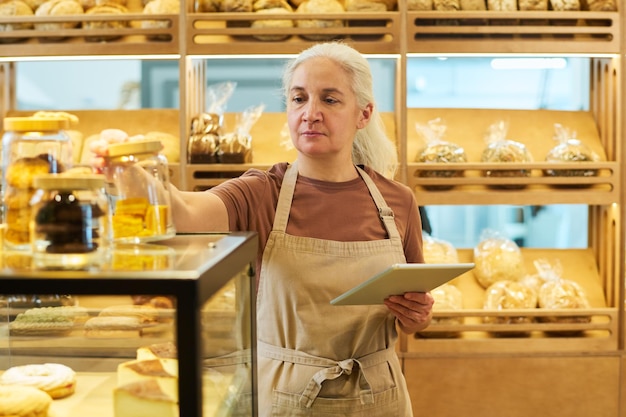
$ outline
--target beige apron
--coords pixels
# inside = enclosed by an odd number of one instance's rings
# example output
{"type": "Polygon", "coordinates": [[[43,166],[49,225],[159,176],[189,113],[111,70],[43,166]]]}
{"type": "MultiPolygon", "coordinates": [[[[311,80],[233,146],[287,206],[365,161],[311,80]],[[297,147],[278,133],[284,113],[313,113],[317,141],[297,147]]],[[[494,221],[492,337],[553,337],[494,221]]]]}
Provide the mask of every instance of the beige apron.
{"type": "Polygon", "coordinates": [[[389,238],[375,241],[343,242],[287,235],[286,229],[297,176],[297,167],[295,163],[287,169],[280,192],[273,228],[264,251],[257,297],[258,373],[258,391],[259,417],[335,416],[412,417],[410,401],[394,346],[397,338],[395,319],[385,306],[332,306],[329,301],[393,263],[405,262],[402,243],[391,212],[372,180],[364,171],[357,167],[378,208],[389,238]]]}

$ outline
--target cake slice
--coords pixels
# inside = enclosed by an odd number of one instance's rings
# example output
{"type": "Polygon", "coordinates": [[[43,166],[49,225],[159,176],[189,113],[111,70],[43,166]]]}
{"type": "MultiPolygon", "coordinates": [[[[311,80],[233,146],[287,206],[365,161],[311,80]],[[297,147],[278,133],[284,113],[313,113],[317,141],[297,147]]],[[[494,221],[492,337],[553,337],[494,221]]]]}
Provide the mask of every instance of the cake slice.
{"type": "Polygon", "coordinates": [[[114,401],[114,417],[179,417],[179,407],[176,400],[163,391],[161,387],[157,381],[153,379],[147,379],[129,383],[115,388],[113,393],[114,401]]]}
{"type": "Polygon", "coordinates": [[[177,365],[174,369],[174,373],[170,373],[159,359],[153,359],[149,360],[134,360],[125,362],[118,365],[117,372],[117,386],[120,387],[134,382],[147,381],[155,381],[160,387],[163,392],[175,401],[178,402],[178,388],[177,365]]]}

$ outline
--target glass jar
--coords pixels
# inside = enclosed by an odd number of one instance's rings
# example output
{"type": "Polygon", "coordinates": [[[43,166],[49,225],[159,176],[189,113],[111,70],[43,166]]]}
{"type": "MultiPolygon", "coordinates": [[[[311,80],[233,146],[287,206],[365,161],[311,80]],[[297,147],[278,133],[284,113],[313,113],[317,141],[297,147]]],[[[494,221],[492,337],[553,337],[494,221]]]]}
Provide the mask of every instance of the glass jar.
{"type": "Polygon", "coordinates": [[[160,151],[163,145],[157,140],[140,140],[109,145],[108,155],[105,159],[105,174],[113,180],[112,188],[108,190],[113,214],[112,219],[113,237],[116,242],[129,243],[137,243],[161,240],[173,237],[175,233],[175,227],[172,219],[168,164],[167,158],[160,151]]]}
{"type": "Polygon", "coordinates": [[[36,190],[31,200],[32,216],[30,223],[33,266],[38,269],[88,269],[102,266],[108,259],[111,236],[110,213],[108,199],[105,190],[105,177],[101,175],[46,174],[35,177],[33,183],[36,190]]]}
{"type": "Polygon", "coordinates": [[[59,173],[69,168],[72,162],[72,146],[71,137],[64,131],[69,127],[70,121],[66,118],[9,117],[4,119],[3,127],[5,132],[2,138],[2,222],[4,229],[4,249],[28,250],[30,246],[29,225],[31,214],[29,202],[34,192],[33,180],[36,175],[51,173],[59,173]]]}

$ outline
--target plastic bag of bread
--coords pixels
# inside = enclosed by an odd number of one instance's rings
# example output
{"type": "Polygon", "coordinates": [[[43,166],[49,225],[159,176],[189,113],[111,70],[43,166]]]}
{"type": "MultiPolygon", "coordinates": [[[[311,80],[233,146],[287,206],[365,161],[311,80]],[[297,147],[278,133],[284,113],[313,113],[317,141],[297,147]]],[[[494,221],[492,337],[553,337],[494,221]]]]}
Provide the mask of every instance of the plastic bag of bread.
{"type": "MultiPolygon", "coordinates": [[[[437,317],[436,312],[460,311],[463,307],[463,298],[462,293],[454,284],[446,283],[430,291],[434,299],[433,311],[434,315],[430,323],[442,325],[459,325],[463,323],[463,317],[459,316],[441,317],[437,317]]],[[[421,337],[454,337],[458,336],[458,332],[452,331],[440,331],[434,332],[427,329],[415,335],[421,337]]]]}
{"type": "MultiPolygon", "coordinates": [[[[419,150],[415,160],[421,163],[434,163],[438,164],[461,163],[467,162],[467,156],[465,150],[460,146],[444,139],[447,126],[441,118],[437,118],[427,122],[426,124],[416,123],[416,129],[425,142],[425,146],[419,150]]],[[[419,171],[419,177],[440,178],[446,178],[462,176],[464,171],[458,170],[446,170],[435,169],[419,171]]],[[[453,186],[436,186],[430,185],[423,187],[429,189],[449,189],[453,186]]]]}
{"type": "Polygon", "coordinates": [[[217,153],[222,132],[223,118],[227,103],[236,88],[237,82],[224,82],[215,84],[209,85],[206,93],[207,101],[206,105],[207,111],[193,117],[191,123],[190,135],[187,145],[187,157],[189,163],[219,163],[217,153]]]}
{"type": "Polygon", "coordinates": [[[444,263],[457,263],[459,262],[457,250],[450,242],[442,239],[435,238],[424,232],[423,237],[423,252],[425,263],[435,264],[444,263]]]}
{"type": "MultiPolygon", "coordinates": [[[[586,145],[575,137],[577,133],[558,123],[554,124],[554,139],[557,144],[546,154],[546,162],[560,163],[593,162],[600,160],[599,156],[586,145]]],[[[593,176],[597,175],[597,170],[591,169],[545,169],[544,174],[551,176],[593,176]]]]}
{"type": "Polygon", "coordinates": [[[474,248],[473,254],[475,266],[473,273],[478,282],[483,288],[487,288],[496,282],[506,280],[518,281],[525,276],[525,269],[522,252],[518,245],[512,240],[504,236],[497,231],[491,229],[487,229],[481,233],[481,237],[479,242],[474,248]]]}
{"type": "Polygon", "coordinates": [[[617,11],[617,0],[581,0],[582,4],[582,10],[593,11],[617,11]]]}
{"type": "MultiPolygon", "coordinates": [[[[481,161],[489,163],[501,163],[505,164],[512,163],[524,163],[533,162],[533,158],[526,146],[522,143],[507,138],[508,132],[508,121],[500,120],[490,125],[487,130],[484,139],[486,145],[481,155],[481,161]]],[[[530,176],[530,170],[523,169],[492,169],[486,170],[482,173],[488,177],[525,177],[530,176]]],[[[515,184],[509,184],[507,185],[497,185],[497,187],[506,188],[521,188],[525,185],[515,184]]]]}
{"type": "MultiPolygon", "coordinates": [[[[306,0],[297,7],[296,13],[303,14],[318,14],[323,13],[336,14],[345,12],[343,4],[336,0],[306,0]]],[[[325,20],[319,19],[300,19],[296,21],[296,27],[301,28],[314,28],[318,29],[331,28],[340,28],[344,26],[344,21],[336,19],[325,20]]],[[[310,33],[312,34],[301,34],[300,36],[308,40],[318,41],[331,40],[340,37],[336,34],[310,33]]]]}
{"type": "MultiPolygon", "coordinates": [[[[573,280],[569,279],[563,277],[562,266],[558,259],[551,263],[545,260],[535,262],[535,266],[539,275],[545,280],[540,288],[538,296],[538,307],[544,309],[588,309],[590,306],[586,293],[582,286],[573,280]]],[[[560,323],[586,323],[590,322],[590,316],[542,316],[541,321],[560,323]]]]}
{"type": "MultiPolygon", "coordinates": [[[[494,310],[501,311],[505,310],[534,309],[537,307],[537,303],[538,297],[536,291],[522,282],[509,280],[504,280],[496,282],[488,287],[485,292],[483,308],[486,310],[494,310]]],[[[500,316],[485,316],[483,320],[486,323],[510,324],[531,323],[534,319],[529,316],[506,316],[502,315],[500,316]]],[[[507,335],[517,334],[517,332],[498,332],[498,334],[507,335]]]]}
{"type": "Polygon", "coordinates": [[[217,152],[217,158],[220,163],[252,163],[252,139],[250,132],[252,127],[260,117],[265,107],[264,103],[259,105],[249,107],[241,113],[237,115],[236,123],[234,131],[221,135],[219,141],[217,152]]]}

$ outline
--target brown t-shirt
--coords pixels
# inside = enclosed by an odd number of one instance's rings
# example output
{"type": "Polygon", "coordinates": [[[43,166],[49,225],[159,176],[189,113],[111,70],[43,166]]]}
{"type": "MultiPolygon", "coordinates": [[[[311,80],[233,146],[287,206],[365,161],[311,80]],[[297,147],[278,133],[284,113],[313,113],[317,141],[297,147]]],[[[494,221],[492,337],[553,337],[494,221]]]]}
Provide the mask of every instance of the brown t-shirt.
{"type": "MultiPolygon", "coordinates": [[[[386,232],[373,199],[370,194],[364,181],[360,177],[346,182],[327,182],[298,176],[286,232],[291,235],[339,241],[367,241],[387,238],[386,232]]],[[[266,171],[250,169],[240,177],[223,183],[207,191],[214,193],[225,203],[229,218],[229,227],[231,231],[256,231],[259,236],[259,252],[257,262],[257,280],[263,251],[273,224],[280,189],[288,163],[278,163],[266,171]]],[[[373,180],[388,205],[394,213],[395,222],[402,239],[406,260],[410,263],[423,263],[421,222],[417,204],[413,193],[406,185],[386,178],[367,167],[363,168],[373,180]]]]}

